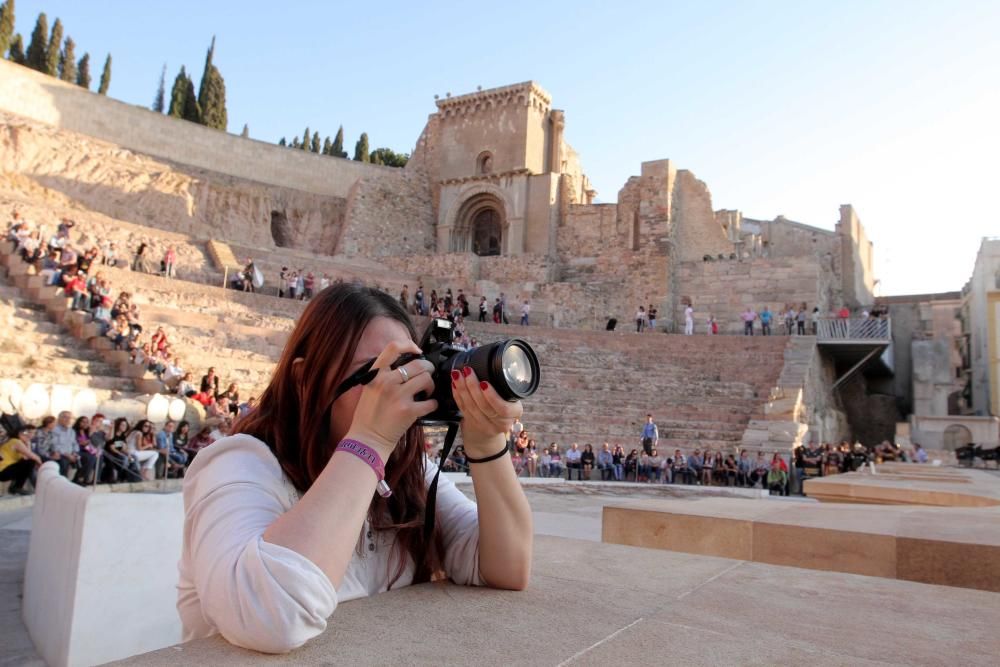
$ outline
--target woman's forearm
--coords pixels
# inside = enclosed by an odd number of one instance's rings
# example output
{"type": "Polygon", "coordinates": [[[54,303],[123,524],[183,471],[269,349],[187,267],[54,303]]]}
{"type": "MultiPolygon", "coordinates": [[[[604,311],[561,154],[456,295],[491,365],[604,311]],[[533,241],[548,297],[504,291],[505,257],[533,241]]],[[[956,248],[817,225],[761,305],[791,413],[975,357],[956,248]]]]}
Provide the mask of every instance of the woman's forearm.
{"type": "Polygon", "coordinates": [[[337,452],[311,487],[293,507],[274,521],[262,536],[267,542],[288,548],[307,558],[323,570],[335,588],[339,588],[352,557],[377,484],[377,478],[368,464],[350,453],[337,452]]]}
{"type": "Polygon", "coordinates": [[[477,500],[479,524],[479,562],[481,576],[490,586],[513,590],[522,590],[527,587],[531,569],[533,524],[530,507],[512,465],[508,454],[494,461],[470,465],[477,500]]]}

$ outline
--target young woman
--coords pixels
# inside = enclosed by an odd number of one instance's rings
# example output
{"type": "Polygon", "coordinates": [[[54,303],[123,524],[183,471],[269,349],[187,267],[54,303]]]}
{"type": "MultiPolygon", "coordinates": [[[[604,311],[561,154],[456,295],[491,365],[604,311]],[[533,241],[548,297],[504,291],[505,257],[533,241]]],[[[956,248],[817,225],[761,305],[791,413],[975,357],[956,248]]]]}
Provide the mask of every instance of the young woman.
{"type": "Polygon", "coordinates": [[[8,493],[16,495],[28,495],[32,493],[23,488],[25,483],[33,478],[36,467],[42,464],[41,458],[31,450],[30,444],[36,430],[33,425],[22,425],[9,439],[0,446],[0,481],[11,481],[8,493]]]}
{"type": "Polygon", "coordinates": [[[395,369],[390,367],[403,353],[420,353],[412,323],[397,301],[386,293],[360,285],[334,285],[310,301],[290,336],[274,374],[257,407],[235,424],[231,434],[203,450],[191,465],[184,480],[185,520],[178,603],[186,641],[218,632],[234,644],[265,652],[287,652],[322,632],[337,603],[445,576],[457,583],[519,590],[526,587],[531,569],[532,515],[508,455],[505,433],[522,410],[519,402],[506,402],[469,368],[456,369],[451,376],[453,396],[464,416],[461,427],[478,506],[445,479],[438,480],[435,525],[429,541],[424,538],[424,515],[428,485],[436,470],[424,453],[422,427],[414,422],[436,408],[436,401],[415,399],[433,388],[432,364],[419,358],[395,369]],[[370,365],[375,377],[362,373],[370,365]]]}
{"type": "Polygon", "coordinates": [[[79,467],[73,481],[78,484],[85,486],[93,484],[98,457],[100,453],[92,444],[90,438],[90,421],[88,417],[82,416],[76,420],[72,426],[79,450],[79,467]]]}
{"type": "Polygon", "coordinates": [[[616,444],[612,454],[612,462],[614,474],[614,479],[617,481],[623,481],[623,463],[625,456],[624,449],[620,444],[616,444]]]}
{"type": "Polygon", "coordinates": [[[155,475],[155,468],[159,455],[156,449],[155,439],[152,422],[144,419],[139,421],[126,439],[126,452],[140,464],[142,479],[151,481],[155,475]]]}
{"type": "Polygon", "coordinates": [[[584,476],[584,479],[589,481],[591,477],[591,473],[595,464],[595,455],[591,444],[586,444],[580,458],[581,463],[584,476]]]}

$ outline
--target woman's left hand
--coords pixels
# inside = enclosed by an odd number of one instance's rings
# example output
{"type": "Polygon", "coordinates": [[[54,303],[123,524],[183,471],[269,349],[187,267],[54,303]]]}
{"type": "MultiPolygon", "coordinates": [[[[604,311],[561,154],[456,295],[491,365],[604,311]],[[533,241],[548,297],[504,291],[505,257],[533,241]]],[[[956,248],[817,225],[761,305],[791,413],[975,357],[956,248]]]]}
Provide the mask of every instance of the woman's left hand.
{"type": "Polygon", "coordinates": [[[461,427],[465,452],[474,458],[486,457],[497,453],[507,444],[507,434],[511,430],[514,418],[521,418],[523,408],[520,401],[509,402],[500,397],[494,388],[484,380],[480,380],[470,367],[452,371],[452,390],[455,401],[463,416],[461,427]]]}

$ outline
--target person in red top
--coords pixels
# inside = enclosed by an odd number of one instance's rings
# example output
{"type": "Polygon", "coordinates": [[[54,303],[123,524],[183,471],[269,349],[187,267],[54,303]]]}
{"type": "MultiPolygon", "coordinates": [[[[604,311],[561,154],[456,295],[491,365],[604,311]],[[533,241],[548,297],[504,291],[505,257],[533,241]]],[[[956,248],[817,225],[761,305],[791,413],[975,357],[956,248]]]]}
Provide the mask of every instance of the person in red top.
{"type": "Polygon", "coordinates": [[[175,274],[176,254],[174,247],[170,246],[165,253],[163,261],[163,275],[168,278],[173,278],[175,274]]]}
{"type": "Polygon", "coordinates": [[[85,277],[81,270],[68,282],[64,288],[64,294],[73,298],[71,306],[72,310],[83,310],[88,302],[89,298],[85,277]]]}
{"type": "Polygon", "coordinates": [[[846,306],[842,306],[837,314],[838,318],[843,319],[849,319],[850,315],[850,311],[846,306]]]}

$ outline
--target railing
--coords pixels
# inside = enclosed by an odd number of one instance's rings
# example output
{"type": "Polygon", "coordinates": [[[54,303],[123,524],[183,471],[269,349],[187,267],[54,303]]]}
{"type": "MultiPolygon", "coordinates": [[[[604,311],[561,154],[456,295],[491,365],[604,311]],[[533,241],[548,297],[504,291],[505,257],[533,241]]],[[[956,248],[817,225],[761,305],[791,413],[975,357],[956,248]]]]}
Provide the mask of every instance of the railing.
{"type": "Polygon", "coordinates": [[[819,342],[831,342],[861,340],[882,341],[889,342],[891,338],[891,318],[823,318],[818,321],[817,337],[819,342]]]}

